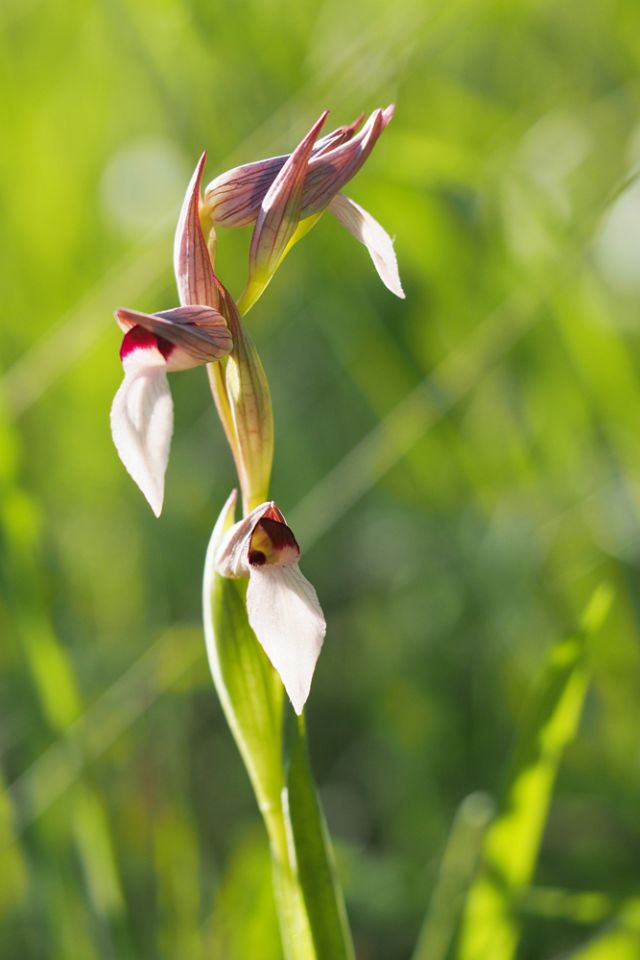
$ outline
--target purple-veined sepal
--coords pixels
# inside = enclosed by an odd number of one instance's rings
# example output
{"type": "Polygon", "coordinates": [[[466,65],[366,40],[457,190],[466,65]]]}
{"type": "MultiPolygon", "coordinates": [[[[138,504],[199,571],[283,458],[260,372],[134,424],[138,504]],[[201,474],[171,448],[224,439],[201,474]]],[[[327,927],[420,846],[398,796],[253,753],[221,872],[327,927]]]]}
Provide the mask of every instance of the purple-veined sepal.
{"type": "Polygon", "coordinates": [[[309,694],[311,682],[326,630],[326,624],[315,590],[299,569],[300,549],[281,512],[272,500],[261,504],[228,531],[219,548],[215,561],[217,572],[226,577],[248,577],[247,608],[249,624],[281,679],[296,713],[300,714],[309,694]]]}
{"type": "MultiPolygon", "coordinates": [[[[271,185],[289,157],[288,153],[241,165],[224,172],[208,184],[204,192],[203,212],[212,224],[230,228],[245,226],[256,221],[264,198],[271,185]]],[[[365,116],[361,114],[353,123],[337,128],[316,141],[312,150],[312,156],[320,155],[350,140],[365,116]]]]}
{"type": "Polygon", "coordinates": [[[360,169],[393,116],[394,105],[372,112],[360,130],[362,115],[354,123],[337,129],[317,140],[317,134],[326,114],[321,117],[292,153],[240,166],[217,177],[205,189],[201,218],[226,226],[241,226],[255,222],[251,244],[249,278],[238,304],[241,313],[246,313],[258,299],[288,252],[317,222],[324,210],[330,208],[353,235],[367,246],[383,283],[399,297],[403,294],[391,240],[377,221],[355,204],[339,197],[339,191],[360,169]]]}
{"type": "Polygon", "coordinates": [[[201,212],[200,187],[207,153],[202,153],[187,189],[178,221],[174,241],[174,271],[181,304],[206,304],[213,307],[219,307],[219,294],[212,261],[212,256],[215,250],[215,233],[212,226],[210,241],[208,247],[201,226],[201,212]]]}
{"type": "Polygon", "coordinates": [[[360,131],[349,140],[327,151],[323,151],[311,158],[304,186],[301,219],[305,218],[326,208],[332,199],[344,185],[352,179],[367,159],[380,136],[392,118],[395,106],[391,105],[387,108],[374,111],[360,131]]]}
{"type": "Polygon", "coordinates": [[[261,294],[272,278],[302,217],[303,193],[309,160],[320,129],[328,115],[326,111],[316,122],[293,152],[287,159],[269,187],[261,203],[252,236],[249,257],[249,274],[246,289],[240,301],[242,311],[246,312],[261,294]]]}

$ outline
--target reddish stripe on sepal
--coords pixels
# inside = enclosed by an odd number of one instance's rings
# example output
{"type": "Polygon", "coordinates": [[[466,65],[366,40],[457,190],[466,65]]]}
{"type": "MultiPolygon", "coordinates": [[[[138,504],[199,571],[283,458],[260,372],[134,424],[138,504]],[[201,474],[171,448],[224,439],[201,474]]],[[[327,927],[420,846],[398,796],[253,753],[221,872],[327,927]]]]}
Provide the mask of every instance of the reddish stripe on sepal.
{"type": "Polygon", "coordinates": [[[174,243],[174,270],[181,304],[203,304],[218,308],[218,294],[215,277],[200,220],[200,185],[207,153],[203,153],[196,167],[185,196],[176,231],[174,243]]]}

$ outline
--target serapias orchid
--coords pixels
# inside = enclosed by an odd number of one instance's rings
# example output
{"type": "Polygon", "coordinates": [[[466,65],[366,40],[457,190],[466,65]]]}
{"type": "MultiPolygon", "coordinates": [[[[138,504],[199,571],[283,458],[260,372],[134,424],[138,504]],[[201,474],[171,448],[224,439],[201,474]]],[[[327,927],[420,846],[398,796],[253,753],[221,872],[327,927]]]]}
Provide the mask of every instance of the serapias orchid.
{"type": "Polygon", "coordinates": [[[116,310],[115,316],[124,334],[120,350],[124,379],[115,396],[111,410],[111,431],[116,448],[125,467],[148,501],[156,516],[160,516],[164,494],[164,481],[173,429],[173,405],[166,373],[185,370],[217,360],[229,353],[232,347],[232,337],[224,318],[216,309],[203,305],[191,305],[151,314],[125,309],[116,310]]]}
{"type": "MultiPolygon", "coordinates": [[[[261,504],[228,531],[220,547],[216,560],[216,568],[223,577],[249,577],[246,602],[249,624],[281,679],[296,713],[300,714],[308,697],[312,678],[326,631],[326,624],[315,590],[299,569],[300,548],[281,512],[272,500],[261,504]]],[[[235,492],[223,510],[223,514],[234,506],[235,492]]]]}
{"type": "Polygon", "coordinates": [[[354,123],[336,129],[321,139],[316,139],[328,113],[323,114],[292,153],[238,166],[218,176],[205,188],[202,218],[208,217],[213,226],[237,227],[255,222],[250,251],[249,282],[239,303],[245,312],[254,303],[293,244],[311,228],[325,209],[329,209],[357,240],[365,245],[385,286],[398,297],[404,297],[391,238],[381,225],[363,208],[339,192],[361,167],[393,115],[394,105],[374,111],[359,131],[362,115],[354,123]]]}

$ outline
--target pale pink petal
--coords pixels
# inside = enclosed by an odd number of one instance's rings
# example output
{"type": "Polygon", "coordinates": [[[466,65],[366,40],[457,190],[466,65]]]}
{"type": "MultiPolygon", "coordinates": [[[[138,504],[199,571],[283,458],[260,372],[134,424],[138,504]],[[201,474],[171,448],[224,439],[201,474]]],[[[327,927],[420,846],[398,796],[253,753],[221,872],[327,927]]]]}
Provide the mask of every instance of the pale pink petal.
{"type": "Polygon", "coordinates": [[[114,444],[125,467],[146,498],[156,516],[160,516],[164,495],[164,480],[173,428],[173,406],[163,362],[153,355],[156,351],[148,351],[152,356],[145,364],[147,350],[136,350],[127,357],[124,379],[115,396],[111,410],[111,427],[114,444]]]}
{"type": "Polygon", "coordinates": [[[265,652],[279,675],[296,713],[300,714],[309,694],[311,682],[326,630],[326,624],[315,590],[302,574],[297,563],[275,566],[251,567],[247,596],[247,606],[249,622],[265,652]]]}
{"type": "Polygon", "coordinates": [[[366,246],[380,278],[386,287],[399,298],[405,297],[400,280],[397,261],[391,238],[381,225],[365,210],[352,200],[338,193],[329,204],[330,210],[358,241],[366,246]]]}

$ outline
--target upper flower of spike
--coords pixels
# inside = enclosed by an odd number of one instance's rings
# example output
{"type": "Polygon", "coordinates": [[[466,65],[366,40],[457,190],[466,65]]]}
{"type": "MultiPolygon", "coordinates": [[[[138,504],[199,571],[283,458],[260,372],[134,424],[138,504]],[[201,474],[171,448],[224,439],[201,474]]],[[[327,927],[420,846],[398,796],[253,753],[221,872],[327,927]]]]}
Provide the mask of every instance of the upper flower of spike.
{"type": "Polygon", "coordinates": [[[116,311],[116,318],[124,333],[120,354],[124,370],[124,379],[114,399],[111,411],[111,426],[114,443],[124,465],[147,499],[157,517],[161,513],[164,491],[164,480],[173,428],[173,408],[166,373],[184,370],[216,360],[229,353],[232,347],[232,337],[222,315],[212,307],[201,305],[190,305],[150,315],[126,309],[116,311]]]}
{"type": "MultiPolygon", "coordinates": [[[[247,592],[247,610],[250,625],[281,679],[296,712],[301,713],[309,693],[311,682],[326,630],[326,624],[315,590],[302,574],[298,565],[300,550],[293,534],[275,503],[271,501],[261,504],[229,530],[219,549],[215,564],[219,573],[228,577],[250,577],[247,592]]],[[[233,493],[226,507],[234,505],[233,493]]]]}
{"type": "Polygon", "coordinates": [[[236,167],[213,180],[205,190],[202,216],[208,215],[214,225],[233,227],[255,222],[251,245],[249,281],[240,304],[245,313],[258,298],[291,246],[313,225],[327,207],[355,237],[367,247],[383,283],[397,296],[404,297],[391,238],[375,219],[362,208],[338,192],[361,168],[394,113],[393,105],[374,111],[358,132],[362,117],[350,125],[338,128],[319,140],[317,135],[328,114],[323,114],[292,153],[236,167]]]}

